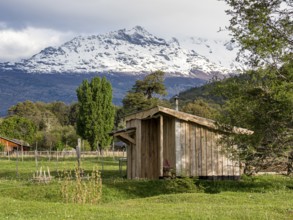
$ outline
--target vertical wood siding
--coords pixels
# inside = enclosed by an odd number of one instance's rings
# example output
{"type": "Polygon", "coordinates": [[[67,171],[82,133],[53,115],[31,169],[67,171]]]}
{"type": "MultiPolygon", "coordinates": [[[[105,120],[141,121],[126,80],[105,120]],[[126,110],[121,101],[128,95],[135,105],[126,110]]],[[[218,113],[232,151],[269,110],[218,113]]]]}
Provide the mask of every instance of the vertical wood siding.
{"type": "Polygon", "coordinates": [[[220,135],[218,132],[196,124],[183,121],[180,121],[180,158],[181,164],[175,168],[180,170],[183,176],[205,176],[209,177],[216,176],[240,176],[239,163],[234,161],[233,161],[223,154],[221,150],[221,146],[219,144],[220,135]]]}
{"type": "Polygon", "coordinates": [[[141,151],[142,157],[139,161],[140,164],[141,162],[142,171],[143,171],[139,177],[142,178],[155,179],[159,178],[161,169],[159,161],[160,161],[160,146],[160,118],[155,119],[141,120],[141,133],[142,133],[144,137],[141,142],[141,151]]]}
{"type": "Polygon", "coordinates": [[[175,122],[174,118],[169,117],[165,116],[163,120],[163,163],[169,163],[170,167],[175,169],[176,165],[176,159],[175,136],[175,122]]]}

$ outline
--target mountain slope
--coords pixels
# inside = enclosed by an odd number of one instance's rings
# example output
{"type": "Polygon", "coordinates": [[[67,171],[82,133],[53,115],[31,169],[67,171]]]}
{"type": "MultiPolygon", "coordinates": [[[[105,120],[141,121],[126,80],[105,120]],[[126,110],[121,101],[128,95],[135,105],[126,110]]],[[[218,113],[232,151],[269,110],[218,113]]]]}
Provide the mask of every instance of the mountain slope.
{"type": "MultiPolygon", "coordinates": [[[[120,73],[88,74],[31,74],[23,72],[11,71],[0,71],[0,117],[6,115],[9,108],[13,105],[27,100],[48,102],[61,101],[69,104],[70,103],[77,101],[76,92],[77,87],[81,84],[82,81],[86,79],[90,81],[94,77],[98,76],[101,77],[106,77],[111,82],[113,89],[113,103],[117,105],[121,105],[121,101],[127,92],[134,85],[136,80],[140,79],[141,80],[143,76],[134,76],[120,73]]],[[[192,79],[185,77],[167,77],[164,82],[168,91],[168,96],[164,98],[169,98],[180,92],[189,88],[201,85],[206,81],[194,78],[192,79]]]]}
{"type": "Polygon", "coordinates": [[[19,70],[31,73],[84,73],[107,72],[119,72],[132,75],[137,75],[146,72],[161,70],[165,72],[170,76],[176,76],[180,75],[185,77],[210,78],[214,73],[225,74],[229,74],[231,70],[220,65],[212,62],[205,57],[199,54],[194,50],[185,49],[181,47],[179,41],[174,38],[170,41],[159,38],[151,34],[141,27],[137,26],[129,30],[124,29],[101,35],[83,36],[77,37],[57,48],[49,47],[30,58],[17,63],[9,63],[1,64],[3,70],[19,70]]]}

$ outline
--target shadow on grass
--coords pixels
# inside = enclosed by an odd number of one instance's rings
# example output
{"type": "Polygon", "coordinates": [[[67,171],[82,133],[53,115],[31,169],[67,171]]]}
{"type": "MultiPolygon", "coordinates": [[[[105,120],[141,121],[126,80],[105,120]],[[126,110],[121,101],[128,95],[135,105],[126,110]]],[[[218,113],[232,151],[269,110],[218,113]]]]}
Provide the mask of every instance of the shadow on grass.
{"type": "Polygon", "coordinates": [[[244,176],[239,180],[201,180],[194,178],[186,178],[167,180],[132,180],[113,178],[103,179],[103,185],[107,187],[108,189],[117,191],[127,195],[127,198],[142,198],[160,195],[165,194],[182,193],[197,192],[202,192],[210,194],[215,194],[223,192],[238,192],[261,193],[271,192],[275,191],[284,190],[293,190],[293,178],[285,176],[278,175],[274,176],[266,175],[267,176],[248,177],[244,176]]]}
{"type": "Polygon", "coordinates": [[[281,190],[293,188],[293,178],[288,176],[280,175],[264,175],[262,176],[242,176],[240,180],[234,181],[236,180],[224,180],[216,181],[200,180],[195,184],[201,185],[206,193],[212,194],[217,193],[228,191],[235,192],[254,192],[263,193],[271,191],[281,190]]]}
{"type": "Polygon", "coordinates": [[[171,179],[149,180],[131,180],[120,178],[110,178],[108,179],[103,179],[103,198],[104,202],[110,201],[116,198],[130,199],[139,198],[143,198],[161,195],[180,193],[186,193],[199,192],[199,190],[195,183],[196,180],[191,178],[171,179]]]}
{"type": "Polygon", "coordinates": [[[4,170],[6,171],[0,171],[0,179],[11,179],[11,180],[13,179],[18,180],[16,179],[22,180],[26,180],[32,178],[33,174],[33,172],[27,171],[28,172],[23,172],[23,171],[18,173],[15,171],[10,171],[4,170]]]}

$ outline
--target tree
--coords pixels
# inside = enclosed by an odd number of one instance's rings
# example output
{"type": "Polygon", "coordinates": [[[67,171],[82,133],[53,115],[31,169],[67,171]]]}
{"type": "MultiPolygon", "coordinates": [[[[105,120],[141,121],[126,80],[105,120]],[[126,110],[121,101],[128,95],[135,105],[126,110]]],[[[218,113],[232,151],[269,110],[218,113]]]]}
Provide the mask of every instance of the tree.
{"type": "Polygon", "coordinates": [[[160,71],[155,71],[146,76],[143,80],[137,80],[135,84],[132,89],[133,92],[136,93],[140,93],[144,95],[148,99],[149,99],[153,98],[154,94],[165,96],[167,93],[164,83],[164,72],[160,71]]]}
{"type": "Polygon", "coordinates": [[[38,130],[50,131],[51,130],[58,126],[60,126],[60,123],[56,115],[51,111],[50,106],[52,104],[47,104],[42,102],[38,102],[34,103],[30,101],[24,101],[26,102],[21,102],[16,104],[16,105],[11,107],[8,111],[9,115],[15,115],[26,118],[30,120],[36,125],[38,130]]]}
{"type": "Polygon", "coordinates": [[[56,102],[48,103],[38,102],[25,101],[16,104],[9,109],[9,116],[18,116],[27,119],[35,124],[36,128],[36,132],[34,140],[38,143],[38,148],[43,149],[54,148],[57,144],[60,146],[67,146],[76,147],[76,142],[78,137],[74,128],[76,121],[77,104],[67,105],[62,102],[56,102]],[[63,131],[70,130],[70,134],[63,131]]]}
{"type": "Polygon", "coordinates": [[[223,0],[232,8],[226,13],[231,16],[230,24],[228,28],[232,33],[233,38],[232,40],[237,42],[241,46],[240,57],[244,58],[246,63],[254,67],[260,65],[271,64],[276,65],[284,63],[292,59],[293,39],[293,5],[292,0],[249,0],[251,1],[243,0],[223,0]]]}
{"type": "Polygon", "coordinates": [[[34,138],[36,130],[36,127],[33,122],[28,119],[22,117],[16,116],[11,116],[6,118],[5,118],[1,124],[0,129],[0,134],[4,136],[9,138],[23,140],[23,141],[32,142],[34,138]]]}
{"type": "Polygon", "coordinates": [[[74,103],[70,105],[69,113],[69,117],[68,120],[70,125],[75,126],[76,126],[78,113],[78,103],[74,103]]]}
{"type": "Polygon", "coordinates": [[[59,102],[55,102],[48,104],[48,108],[57,118],[59,122],[62,126],[68,125],[70,124],[69,117],[70,119],[70,114],[71,106],[67,105],[63,102],[57,101],[59,102]]]}
{"type": "Polygon", "coordinates": [[[89,82],[85,79],[77,89],[78,105],[77,128],[77,132],[81,137],[89,141],[92,150],[96,149],[97,143],[103,148],[109,145],[111,140],[109,133],[113,128],[114,122],[115,109],[112,103],[112,87],[110,83],[104,78],[95,77],[89,82]]]}
{"type": "Polygon", "coordinates": [[[126,95],[122,101],[123,105],[123,110],[124,114],[128,114],[147,109],[160,104],[164,106],[168,105],[168,102],[160,99],[159,96],[165,96],[167,93],[164,83],[164,72],[160,71],[156,71],[146,76],[143,80],[137,80],[135,84],[132,88],[126,95]]]}
{"type": "Polygon", "coordinates": [[[187,113],[196,115],[202,117],[206,118],[215,119],[218,115],[219,113],[214,104],[214,106],[211,104],[202,99],[198,99],[193,102],[190,102],[183,106],[182,111],[187,113]]]}
{"type": "Polygon", "coordinates": [[[229,79],[224,82],[217,85],[217,90],[226,100],[222,117],[222,122],[230,125],[234,125],[248,128],[254,130],[254,134],[250,136],[235,136],[231,135],[226,142],[231,142],[230,145],[236,143],[239,150],[229,149],[246,162],[246,165],[251,165],[258,169],[265,168],[276,163],[287,161],[288,173],[293,162],[287,159],[292,154],[293,138],[293,123],[292,119],[293,111],[293,55],[292,51],[293,47],[293,4],[291,0],[223,0],[232,8],[226,12],[231,16],[230,24],[228,28],[232,33],[233,41],[239,44],[241,48],[239,55],[240,60],[253,70],[246,70],[243,75],[229,79]]]}
{"type": "Polygon", "coordinates": [[[217,92],[223,96],[226,100],[221,118],[218,120],[223,124],[238,126],[247,128],[254,131],[254,134],[250,136],[236,135],[231,135],[226,141],[228,146],[238,145],[238,150],[230,148],[229,151],[233,151],[240,159],[246,163],[247,167],[254,167],[258,170],[282,163],[287,163],[287,167],[291,166],[287,159],[293,150],[293,70],[293,62],[290,66],[286,65],[279,69],[261,69],[250,71],[247,74],[231,78],[223,82],[219,82],[217,86],[217,92]],[[281,73],[290,81],[284,80],[279,80],[277,75],[274,72],[277,71],[281,73]]]}

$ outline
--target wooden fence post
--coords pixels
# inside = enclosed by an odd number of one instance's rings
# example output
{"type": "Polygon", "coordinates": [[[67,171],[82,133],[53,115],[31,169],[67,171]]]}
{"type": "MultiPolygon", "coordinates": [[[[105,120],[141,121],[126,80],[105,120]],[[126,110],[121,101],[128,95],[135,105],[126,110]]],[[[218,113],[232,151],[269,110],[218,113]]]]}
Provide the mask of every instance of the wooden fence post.
{"type": "Polygon", "coordinates": [[[6,146],[7,152],[8,160],[10,160],[10,155],[9,151],[8,142],[6,142],[6,146]]]}
{"type": "Polygon", "coordinates": [[[81,149],[81,140],[82,139],[78,138],[78,143],[76,147],[76,152],[78,164],[78,168],[80,171],[80,163],[81,149]]]}
{"type": "Polygon", "coordinates": [[[58,148],[56,151],[56,172],[58,172],[58,148]]]}
{"type": "Polygon", "coordinates": [[[19,174],[18,169],[18,159],[19,161],[18,156],[18,146],[17,149],[17,153],[16,151],[17,156],[16,154],[17,157],[16,162],[16,176],[18,179],[19,174]]]}
{"type": "Polygon", "coordinates": [[[49,148],[49,163],[51,161],[51,157],[52,147],[52,141],[49,148]]]}
{"type": "Polygon", "coordinates": [[[36,169],[38,169],[38,159],[37,156],[38,158],[37,145],[37,141],[36,143],[35,155],[35,159],[36,169]]]}
{"type": "Polygon", "coordinates": [[[23,155],[24,157],[23,152],[23,145],[21,143],[21,149],[22,161],[23,163],[23,155]]]}
{"type": "Polygon", "coordinates": [[[113,160],[115,159],[114,150],[114,139],[112,143],[112,148],[113,160]]]}
{"type": "MultiPolygon", "coordinates": [[[[84,140],[81,140],[81,158],[82,156],[82,152],[84,152],[85,151],[84,146],[84,140]]],[[[85,156],[85,155],[84,154],[84,156],[85,156]]]]}

